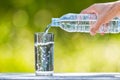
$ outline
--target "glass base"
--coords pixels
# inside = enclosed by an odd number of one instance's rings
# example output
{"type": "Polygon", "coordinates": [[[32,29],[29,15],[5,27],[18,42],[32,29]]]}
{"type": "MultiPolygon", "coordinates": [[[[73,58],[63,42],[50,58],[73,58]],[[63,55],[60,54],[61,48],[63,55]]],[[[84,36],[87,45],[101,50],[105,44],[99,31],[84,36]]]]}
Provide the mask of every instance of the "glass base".
{"type": "Polygon", "coordinates": [[[53,71],[36,71],[36,76],[52,76],[53,75],[53,71]]]}

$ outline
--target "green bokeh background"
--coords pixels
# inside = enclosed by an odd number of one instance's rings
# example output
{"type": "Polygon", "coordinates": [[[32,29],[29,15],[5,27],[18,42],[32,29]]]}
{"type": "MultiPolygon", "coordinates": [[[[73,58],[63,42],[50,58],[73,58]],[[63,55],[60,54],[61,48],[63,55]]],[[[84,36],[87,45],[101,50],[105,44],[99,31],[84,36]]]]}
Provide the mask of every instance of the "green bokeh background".
{"type": "MultiPolygon", "coordinates": [[[[70,13],[80,13],[80,11],[86,8],[95,3],[100,3],[105,2],[116,1],[114,0],[0,0],[0,72],[34,72],[34,33],[37,32],[43,32],[47,25],[51,22],[51,18],[55,17],[59,17],[65,14],[70,13]]],[[[69,33],[59,28],[51,28],[49,32],[53,32],[55,36],[54,53],[54,72],[119,72],[120,70],[120,34],[106,34],[102,36],[98,34],[95,36],[90,36],[90,34],[82,33],[69,33]]]]}

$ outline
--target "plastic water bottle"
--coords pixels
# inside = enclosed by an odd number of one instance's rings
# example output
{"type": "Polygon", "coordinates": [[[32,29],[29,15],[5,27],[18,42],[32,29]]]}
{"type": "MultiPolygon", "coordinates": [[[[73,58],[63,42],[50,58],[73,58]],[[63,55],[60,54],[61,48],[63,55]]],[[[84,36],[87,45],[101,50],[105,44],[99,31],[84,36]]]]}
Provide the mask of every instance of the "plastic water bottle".
{"type": "MultiPolygon", "coordinates": [[[[51,26],[54,27],[59,27],[64,30],[68,32],[85,32],[89,33],[90,31],[90,29],[91,25],[95,24],[97,19],[97,16],[94,14],[78,14],[70,13],[68,14],[61,16],[63,17],[57,18],[52,18],[52,21],[51,26]]],[[[98,33],[103,33],[101,32],[108,33],[119,33],[120,31],[120,18],[116,17],[110,21],[109,22],[109,23],[102,25],[101,26],[98,31],[98,33]]]]}

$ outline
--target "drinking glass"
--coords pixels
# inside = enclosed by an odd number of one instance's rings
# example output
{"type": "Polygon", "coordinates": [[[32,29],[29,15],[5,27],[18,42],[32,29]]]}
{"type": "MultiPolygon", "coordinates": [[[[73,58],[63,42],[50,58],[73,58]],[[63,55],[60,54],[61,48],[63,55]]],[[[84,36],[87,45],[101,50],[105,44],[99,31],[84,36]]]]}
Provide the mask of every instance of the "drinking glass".
{"type": "Polygon", "coordinates": [[[50,76],[48,75],[53,75],[53,61],[54,47],[54,35],[55,34],[51,33],[37,32],[39,33],[35,33],[34,38],[35,44],[34,48],[35,46],[35,68],[36,72],[35,72],[37,76],[41,75],[44,76],[42,75],[50,76]]]}

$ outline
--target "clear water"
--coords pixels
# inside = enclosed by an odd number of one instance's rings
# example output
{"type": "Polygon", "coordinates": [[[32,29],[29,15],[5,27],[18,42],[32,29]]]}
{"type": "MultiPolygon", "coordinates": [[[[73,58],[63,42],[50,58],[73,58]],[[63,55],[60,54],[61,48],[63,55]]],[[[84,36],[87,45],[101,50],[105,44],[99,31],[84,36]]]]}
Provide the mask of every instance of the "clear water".
{"type": "Polygon", "coordinates": [[[50,23],[46,28],[43,34],[42,32],[40,35],[38,34],[35,35],[35,47],[34,45],[35,49],[35,61],[36,75],[38,76],[42,76],[42,75],[46,76],[50,76],[53,75],[53,60],[54,50],[53,45],[54,47],[54,41],[52,36],[54,35],[50,34],[52,35],[48,34],[47,34],[51,26],[50,23]]]}
{"type": "Polygon", "coordinates": [[[36,69],[38,72],[41,71],[53,71],[53,50],[54,52],[53,48],[54,42],[48,42],[46,43],[35,43],[35,58],[36,56],[35,60],[36,58],[35,62],[36,60],[35,65],[36,69]]]}
{"type": "MultiPolygon", "coordinates": [[[[61,27],[62,29],[68,32],[90,32],[90,27],[96,23],[96,21],[92,20],[94,21],[89,21],[85,20],[81,21],[69,20],[70,21],[62,20],[60,21],[61,27]]],[[[118,25],[119,24],[118,21],[114,20],[115,21],[110,21],[110,22],[104,25],[102,25],[98,32],[99,32],[102,33],[100,32],[111,33],[118,33],[119,32],[118,25]]]]}
{"type": "Polygon", "coordinates": [[[51,76],[53,73],[53,60],[54,50],[53,45],[54,47],[54,42],[52,41],[51,40],[52,37],[48,35],[47,34],[51,26],[51,24],[49,24],[46,28],[44,32],[41,36],[41,38],[39,35],[38,39],[39,37],[40,39],[40,41],[35,43],[35,58],[36,60],[35,61],[36,75],[42,75],[51,76]]]}
{"type": "Polygon", "coordinates": [[[47,25],[47,26],[44,31],[43,37],[47,34],[51,26],[51,24],[47,25]]]}

